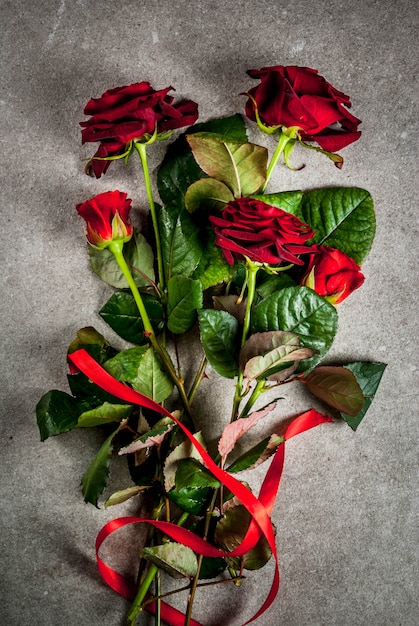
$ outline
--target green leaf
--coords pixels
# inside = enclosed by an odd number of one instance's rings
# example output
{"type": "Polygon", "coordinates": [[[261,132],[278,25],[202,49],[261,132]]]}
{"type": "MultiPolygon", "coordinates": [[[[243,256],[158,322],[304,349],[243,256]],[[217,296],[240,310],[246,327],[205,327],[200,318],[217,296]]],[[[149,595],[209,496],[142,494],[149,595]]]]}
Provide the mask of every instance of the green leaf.
{"type": "Polygon", "coordinates": [[[159,225],[162,244],[162,254],[167,273],[167,279],[179,274],[190,277],[198,265],[202,255],[202,248],[199,235],[199,229],[193,222],[190,216],[185,209],[169,207],[161,207],[158,212],[159,225]]]}
{"type": "MultiPolygon", "coordinates": [[[[226,510],[224,515],[217,524],[215,532],[215,541],[220,547],[226,551],[231,551],[238,547],[242,541],[245,535],[250,522],[250,515],[243,505],[237,505],[226,510]]],[[[263,534],[254,548],[246,553],[240,558],[228,558],[227,562],[231,564],[235,569],[241,569],[241,560],[245,569],[250,570],[260,569],[268,562],[272,555],[269,545],[263,534]]]]}
{"type": "Polygon", "coordinates": [[[52,436],[69,431],[76,426],[81,410],[79,401],[68,394],[58,390],[52,390],[42,396],[36,407],[37,422],[41,438],[41,442],[52,436]]]}
{"type": "Polygon", "coordinates": [[[192,488],[186,487],[179,490],[175,488],[167,493],[167,497],[181,509],[186,512],[192,515],[200,515],[206,507],[208,498],[211,491],[210,488],[204,488],[194,487],[192,488]]]}
{"type": "MultiPolygon", "coordinates": [[[[150,281],[154,281],[154,252],[141,233],[134,231],[134,234],[130,241],[124,245],[123,254],[131,270],[135,282],[138,287],[150,286],[150,281]]],[[[107,248],[99,250],[89,245],[89,251],[92,269],[103,281],[116,288],[128,288],[128,284],[119,267],[112,252],[107,248]]]]}
{"type": "Polygon", "coordinates": [[[202,251],[202,255],[199,264],[193,274],[194,279],[200,280],[203,291],[222,282],[228,282],[236,272],[236,268],[227,264],[222,255],[221,249],[214,244],[215,236],[212,227],[205,230],[205,242],[202,251]]]}
{"type": "Polygon", "coordinates": [[[236,198],[253,194],[262,186],[266,179],[268,153],[266,148],[250,143],[235,143],[220,140],[217,136],[212,136],[207,133],[195,133],[187,137],[195,158],[202,170],[211,177],[220,181],[229,187],[236,198]]]}
{"type": "Polygon", "coordinates": [[[77,427],[95,427],[106,423],[118,421],[119,422],[123,419],[128,418],[131,413],[131,405],[119,405],[106,402],[100,406],[82,413],[78,418],[77,427]]]}
{"type": "Polygon", "coordinates": [[[113,493],[106,501],[104,504],[104,508],[108,508],[109,506],[113,506],[124,502],[128,500],[137,495],[143,491],[149,488],[148,486],[134,486],[113,493]]]}
{"type": "Polygon", "coordinates": [[[68,380],[70,389],[73,396],[82,402],[80,413],[97,407],[105,402],[109,402],[115,404],[124,404],[124,401],[106,392],[88,378],[85,374],[79,372],[76,374],[68,374],[68,380]]]}
{"type": "MultiPolygon", "coordinates": [[[[120,291],[116,291],[98,313],[118,335],[127,341],[137,344],[144,344],[149,342],[144,335],[144,328],[143,323],[133,296],[130,292],[120,291]]],[[[158,334],[162,332],[164,328],[164,310],[160,301],[155,297],[149,294],[142,294],[142,299],[155,333],[158,334]]]]}
{"type": "Polygon", "coordinates": [[[232,378],[238,374],[239,326],[238,321],[231,315],[224,311],[220,311],[208,309],[202,309],[198,313],[201,337],[202,342],[207,359],[215,371],[222,376],[228,378],[232,378]]]}
{"type": "Polygon", "coordinates": [[[82,491],[85,501],[97,506],[97,502],[99,497],[104,491],[109,473],[109,468],[113,447],[113,439],[119,431],[121,427],[120,425],[117,430],[110,435],[103,444],[87,470],[81,479],[82,491]]]}
{"type": "Polygon", "coordinates": [[[256,290],[257,296],[261,299],[263,299],[274,293],[279,291],[282,289],[296,285],[296,281],[291,278],[287,273],[281,272],[276,275],[270,275],[264,272],[260,272],[262,280],[257,284],[256,290]]]}
{"type": "Polygon", "coordinates": [[[356,416],[351,416],[347,413],[341,412],[342,417],[354,431],[356,430],[363,419],[373,400],[381,380],[382,376],[387,365],[379,362],[354,362],[345,365],[344,367],[350,370],[355,376],[362,391],[365,398],[364,404],[360,412],[356,416]]]}
{"type": "Polygon", "coordinates": [[[185,488],[199,488],[208,487],[217,488],[220,486],[220,482],[196,459],[192,458],[185,458],[187,459],[180,460],[175,479],[175,486],[178,491],[185,488]]]}
{"type": "Polygon", "coordinates": [[[72,341],[68,349],[69,354],[83,348],[99,363],[102,364],[116,353],[116,350],[111,347],[109,343],[102,334],[92,327],[85,327],[77,331],[77,338],[72,341]]]}
{"type": "Polygon", "coordinates": [[[297,368],[300,361],[313,356],[313,350],[305,347],[300,346],[299,336],[295,333],[283,331],[268,331],[261,333],[255,333],[250,336],[240,351],[240,365],[245,377],[251,380],[269,379],[281,382],[287,379],[297,368]]]}
{"type": "Polygon", "coordinates": [[[157,403],[161,403],[171,395],[174,386],[172,380],[162,368],[161,362],[151,347],[145,354],[139,365],[136,376],[132,383],[133,388],[156,401],[157,403]]]}
{"type": "Polygon", "coordinates": [[[197,557],[190,547],[174,542],[168,542],[161,545],[143,548],[142,556],[175,579],[187,578],[191,578],[196,575],[198,567],[197,557]]]}
{"type": "Polygon", "coordinates": [[[191,329],[196,320],[197,315],[195,310],[202,307],[202,288],[199,280],[193,280],[184,276],[179,275],[171,278],[168,282],[168,326],[169,330],[176,334],[184,333],[191,329]]]}
{"type": "Polygon", "coordinates": [[[213,178],[204,178],[195,182],[188,188],[184,198],[187,210],[191,213],[201,210],[210,211],[219,211],[223,210],[226,204],[235,199],[230,189],[222,182],[213,178]]]}
{"type": "Polygon", "coordinates": [[[212,579],[217,577],[226,570],[227,566],[226,561],[222,558],[217,558],[203,557],[202,562],[199,574],[199,580],[212,579]]]}
{"type": "Polygon", "coordinates": [[[168,149],[165,157],[158,171],[157,178],[157,183],[159,194],[164,204],[182,207],[184,204],[184,196],[188,187],[202,176],[202,172],[195,160],[193,156],[184,134],[182,134],[179,138],[170,145],[168,149]]]}
{"type": "Polygon", "coordinates": [[[307,387],[310,392],[328,405],[353,417],[357,415],[361,410],[364,404],[364,396],[355,376],[349,369],[337,366],[318,366],[301,380],[307,387]]]}
{"type": "Polygon", "coordinates": [[[199,515],[207,503],[208,496],[213,488],[218,488],[220,484],[204,467],[199,461],[189,458],[180,461],[176,472],[175,481],[175,487],[168,492],[168,498],[183,510],[191,514],[199,515]]]}
{"type": "Polygon", "coordinates": [[[143,358],[149,347],[145,345],[127,349],[120,352],[114,357],[110,359],[104,364],[104,368],[115,378],[121,382],[129,383],[130,384],[136,379],[139,366],[143,358]]]}
{"type": "MultiPolygon", "coordinates": [[[[173,449],[173,451],[167,456],[164,465],[164,485],[166,491],[170,491],[175,485],[175,476],[181,460],[189,458],[193,458],[199,461],[201,460],[201,456],[189,439],[187,439],[173,449]]],[[[204,440],[201,432],[197,432],[194,436],[203,447],[206,448],[204,440]]]]}
{"type": "Polygon", "coordinates": [[[352,258],[360,265],[371,249],[375,233],[375,215],[371,195],[365,190],[358,188],[332,188],[312,191],[304,195],[301,219],[309,224],[315,232],[314,242],[319,244],[337,248],[352,258]]]}
{"type": "Polygon", "coordinates": [[[184,134],[189,135],[194,133],[209,134],[207,135],[216,136],[221,141],[227,141],[241,143],[247,142],[246,126],[243,117],[239,114],[234,114],[233,116],[210,120],[210,121],[195,125],[184,134]]]}
{"type": "Polygon", "coordinates": [[[285,330],[299,334],[301,345],[316,351],[316,355],[300,363],[299,371],[305,371],[313,368],[324,356],[331,346],[337,330],[338,316],[335,307],[309,288],[297,286],[284,289],[268,297],[255,306],[252,317],[252,332],[265,332],[271,330],[285,330]]]}
{"type": "Polygon", "coordinates": [[[140,392],[159,403],[163,402],[171,393],[173,389],[173,383],[167,374],[163,371],[159,358],[151,347],[147,348],[140,346],[122,351],[115,357],[107,361],[104,367],[110,374],[122,382],[130,383],[136,391],[140,392]]]}
{"type": "Polygon", "coordinates": [[[253,198],[275,207],[279,208],[300,218],[301,214],[301,205],[303,197],[303,193],[297,190],[295,191],[287,191],[268,194],[260,194],[252,196],[253,198]]]}
{"type": "Polygon", "coordinates": [[[276,451],[279,446],[285,440],[277,434],[273,434],[270,436],[265,438],[260,442],[244,453],[227,468],[228,472],[235,473],[256,467],[271,457],[276,451]]]}
{"type": "Polygon", "coordinates": [[[156,423],[154,427],[146,432],[126,446],[119,450],[119,455],[129,454],[135,452],[161,444],[167,434],[172,430],[176,423],[168,417],[165,416],[156,423]]]}
{"type": "Polygon", "coordinates": [[[204,123],[195,125],[191,127],[175,141],[170,145],[157,175],[157,184],[160,196],[165,204],[182,207],[184,203],[184,195],[191,184],[202,177],[203,173],[196,162],[189,145],[186,140],[186,135],[205,131],[217,133],[222,136],[223,140],[229,141],[246,142],[247,138],[244,120],[239,114],[230,117],[214,120],[204,123]]]}

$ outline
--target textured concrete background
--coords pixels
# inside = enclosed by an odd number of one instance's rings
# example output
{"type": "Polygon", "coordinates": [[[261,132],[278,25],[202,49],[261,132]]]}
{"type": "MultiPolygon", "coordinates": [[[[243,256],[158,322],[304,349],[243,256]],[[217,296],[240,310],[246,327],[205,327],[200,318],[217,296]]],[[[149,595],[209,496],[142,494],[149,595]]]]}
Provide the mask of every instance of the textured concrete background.
{"type": "MultiPolygon", "coordinates": [[[[361,140],[343,151],[345,166],[340,172],[320,154],[295,152],[293,158],[308,163],[301,173],[279,168],[270,185],[271,191],[331,185],[352,185],[368,188],[376,203],[378,237],[364,266],[366,284],[339,308],[340,327],[330,358],[349,360],[380,360],[389,364],[374,404],[356,435],[344,425],[323,426],[289,443],[283,482],[274,512],[282,577],[280,593],[272,609],[257,624],[292,626],[413,626],[418,623],[416,550],[417,546],[417,355],[415,309],[417,302],[414,171],[417,159],[415,128],[415,3],[411,0],[390,0],[198,1],[2,0],[3,33],[1,102],[2,114],[1,254],[2,264],[1,454],[0,619],[10,626],[121,626],[127,603],[102,583],[95,566],[94,539],[105,521],[133,508],[98,510],[82,501],[78,483],[100,442],[94,432],[74,432],[40,443],[34,412],[38,398],[50,388],[66,389],[65,350],[80,326],[93,325],[115,339],[96,313],[112,292],[90,272],[82,225],[73,206],[99,192],[117,188],[127,191],[138,209],[146,205],[136,163],[114,165],[100,182],[84,176],[82,158],[92,154],[92,146],[81,149],[79,123],[86,100],[112,87],[148,79],[156,89],[172,84],[179,95],[199,102],[201,120],[243,111],[244,98],[238,95],[252,84],[245,70],[273,64],[310,65],[352,98],[354,114],[363,119],[361,140]]],[[[208,626],[242,624],[265,598],[273,569],[270,565],[262,572],[249,575],[242,590],[225,585],[197,595],[196,617],[208,626]]],[[[219,383],[213,376],[199,399],[207,432],[218,433],[214,415],[225,422],[219,383]]],[[[112,473],[112,487],[126,486],[123,466],[112,473]]],[[[152,168],[156,168],[165,150],[160,144],[151,152],[152,168]]],[[[118,566],[129,568],[135,554],[134,548],[118,566]]],[[[251,140],[262,141],[254,128],[249,129],[251,140]]]]}

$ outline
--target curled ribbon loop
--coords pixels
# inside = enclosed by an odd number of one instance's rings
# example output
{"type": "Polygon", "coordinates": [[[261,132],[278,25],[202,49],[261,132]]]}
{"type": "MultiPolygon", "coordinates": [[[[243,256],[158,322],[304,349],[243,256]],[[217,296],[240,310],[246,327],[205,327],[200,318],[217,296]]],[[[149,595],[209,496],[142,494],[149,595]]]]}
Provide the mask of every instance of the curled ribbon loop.
{"type": "MultiPolygon", "coordinates": [[[[209,557],[227,557],[241,556],[253,548],[263,534],[272,552],[275,562],[274,578],[268,596],[256,614],[246,622],[245,626],[259,617],[270,607],[278,592],[280,579],[275,537],[270,515],[276,498],[284,463],[285,443],[279,445],[262,485],[258,498],[245,486],[233,476],[218,466],[191,432],[165,408],[146,396],[118,381],[102,368],[83,348],[72,353],[68,357],[71,362],[97,385],[114,396],[133,404],[143,406],[171,418],[179,426],[201,456],[204,464],[213,475],[238,498],[251,515],[251,522],[242,543],[232,552],[225,553],[205,541],[190,531],[170,522],[156,521],[134,517],[123,517],[108,522],[99,533],[96,542],[96,552],[99,571],[107,584],[117,592],[128,599],[135,597],[135,586],[106,564],[99,556],[99,549],[105,539],[118,529],[133,523],[148,523],[159,529],[174,540],[189,547],[196,553],[209,557]]],[[[287,428],[284,436],[285,440],[323,423],[332,422],[331,418],[312,409],[294,419],[287,428]]],[[[183,614],[162,601],[162,618],[174,626],[183,626],[183,614]]],[[[153,604],[149,604],[146,609],[154,612],[153,604]]],[[[192,626],[201,626],[197,621],[191,620],[192,626]]]]}

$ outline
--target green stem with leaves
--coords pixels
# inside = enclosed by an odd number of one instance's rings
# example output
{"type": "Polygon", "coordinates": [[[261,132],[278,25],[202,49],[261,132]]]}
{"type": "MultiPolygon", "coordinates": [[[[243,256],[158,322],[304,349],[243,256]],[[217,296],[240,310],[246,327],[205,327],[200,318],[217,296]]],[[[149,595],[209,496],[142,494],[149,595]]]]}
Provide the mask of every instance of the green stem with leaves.
{"type": "MultiPolygon", "coordinates": [[[[296,137],[298,133],[298,127],[291,127],[286,129],[279,132],[279,137],[277,145],[275,150],[271,158],[270,162],[268,166],[266,180],[261,190],[262,194],[266,188],[277,163],[281,155],[281,154],[289,152],[286,147],[290,148],[294,145],[296,141],[296,137]]],[[[287,154],[284,155],[287,157],[287,154]]]]}
{"type": "MultiPolygon", "coordinates": [[[[140,585],[127,615],[127,622],[129,626],[134,626],[137,616],[143,609],[143,602],[154,579],[159,572],[159,568],[155,564],[151,563],[146,575],[140,585]]],[[[189,513],[184,512],[179,519],[177,523],[178,526],[183,526],[189,516],[189,513]]]]}
{"type": "Polygon", "coordinates": [[[161,291],[164,292],[165,277],[164,276],[162,252],[160,234],[152,189],[151,180],[149,172],[146,149],[147,151],[147,143],[135,142],[134,145],[139,155],[141,161],[144,177],[145,186],[151,214],[155,240],[158,271],[158,284],[161,291]]]}
{"type": "Polygon", "coordinates": [[[123,255],[123,245],[122,241],[115,240],[109,244],[109,248],[116,260],[126,280],[131,291],[137,306],[143,323],[145,334],[154,349],[160,358],[163,365],[177,388],[186,413],[192,423],[192,414],[189,400],[185,388],[183,380],[178,377],[174,367],[168,354],[157,340],[142,298],[126,261],[123,255]]]}
{"type": "Polygon", "coordinates": [[[158,566],[151,564],[144,579],[143,580],[139,588],[129,611],[127,615],[127,622],[129,626],[134,626],[137,616],[142,610],[142,604],[149,589],[158,571],[158,566]]]}
{"type": "MultiPolygon", "coordinates": [[[[256,291],[256,278],[260,265],[254,263],[247,259],[246,262],[246,273],[247,295],[246,309],[245,313],[241,343],[241,348],[245,344],[250,327],[251,317],[251,312],[256,291]]],[[[231,418],[231,422],[235,421],[238,416],[239,407],[240,403],[243,398],[243,373],[239,372],[233,401],[233,405],[231,418]]]]}
{"type": "Polygon", "coordinates": [[[266,380],[258,380],[245,406],[240,413],[239,418],[248,416],[252,408],[261,394],[266,390],[266,380]]]}

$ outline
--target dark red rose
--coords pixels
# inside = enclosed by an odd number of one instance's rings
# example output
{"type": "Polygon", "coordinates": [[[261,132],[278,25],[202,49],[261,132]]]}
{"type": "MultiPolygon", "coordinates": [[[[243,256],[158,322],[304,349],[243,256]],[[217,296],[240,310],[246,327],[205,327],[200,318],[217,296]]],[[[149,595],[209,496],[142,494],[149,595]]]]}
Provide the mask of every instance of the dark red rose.
{"type": "Polygon", "coordinates": [[[246,72],[253,78],[260,79],[260,84],[247,92],[250,97],[246,104],[245,113],[251,120],[256,121],[255,110],[256,105],[261,122],[267,126],[298,127],[301,140],[317,142],[321,148],[329,152],[335,152],[360,138],[361,132],[357,130],[360,121],[347,110],[352,106],[349,97],[336,89],[313,69],[305,67],[291,66],[274,66],[246,72]]]}
{"type": "Polygon", "coordinates": [[[215,231],[215,242],[222,250],[224,258],[232,266],[235,258],[242,259],[246,257],[255,262],[276,265],[284,262],[302,265],[303,261],[299,259],[297,255],[311,252],[313,248],[304,244],[315,234],[310,227],[291,214],[258,200],[244,197],[228,203],[220,216],[210,216],[210,221],[215,231]]]}
{"type": "Polygon", "coordinates": [[[156,92],[147,81],[119,87],[106,91],[99,99],[90,99],[84,110],[84,114],[93,116],[88,120],[80,123],[82,127],[82,143],[100,141],[100,145],[92,160],[87,165],[98,179],[108,168],[112,160],[97,160],[109,157],[123,155],[127,150],[131,141],[139,139],[145,135],[153,135],[157,126],[157,133],[162,133],[182,127],[191,125],[198,119],[198,107],[195,102],[188,100],[172,105],[174,98],[167,93],[174,88],[168,87],[156,92]]]}
{"type": "Polygon", "coordinates": [[[355,261],[340,250],[326,246],[317,246],[315,252],[309,256],[307,268],[301,281],[301,284],[311,288],[324,297],[333,304],[339,304],[355,290],[362,285],[364,281],[364,277],[355,261]]]}
{"type": "Polygon", "coordinates": [[[98,248],[102,249],[108,246],[111,241],[119,241],[126,242],[131,239],[133,232],[133,227],[129,219],[129,213],[131,209],[131,200],[127,198],[127,194],[116,190],[99,194],[92,198],[76,206],[79,215],[85,219],[87,227],[87,238],[90,244],[98,248]]]}

